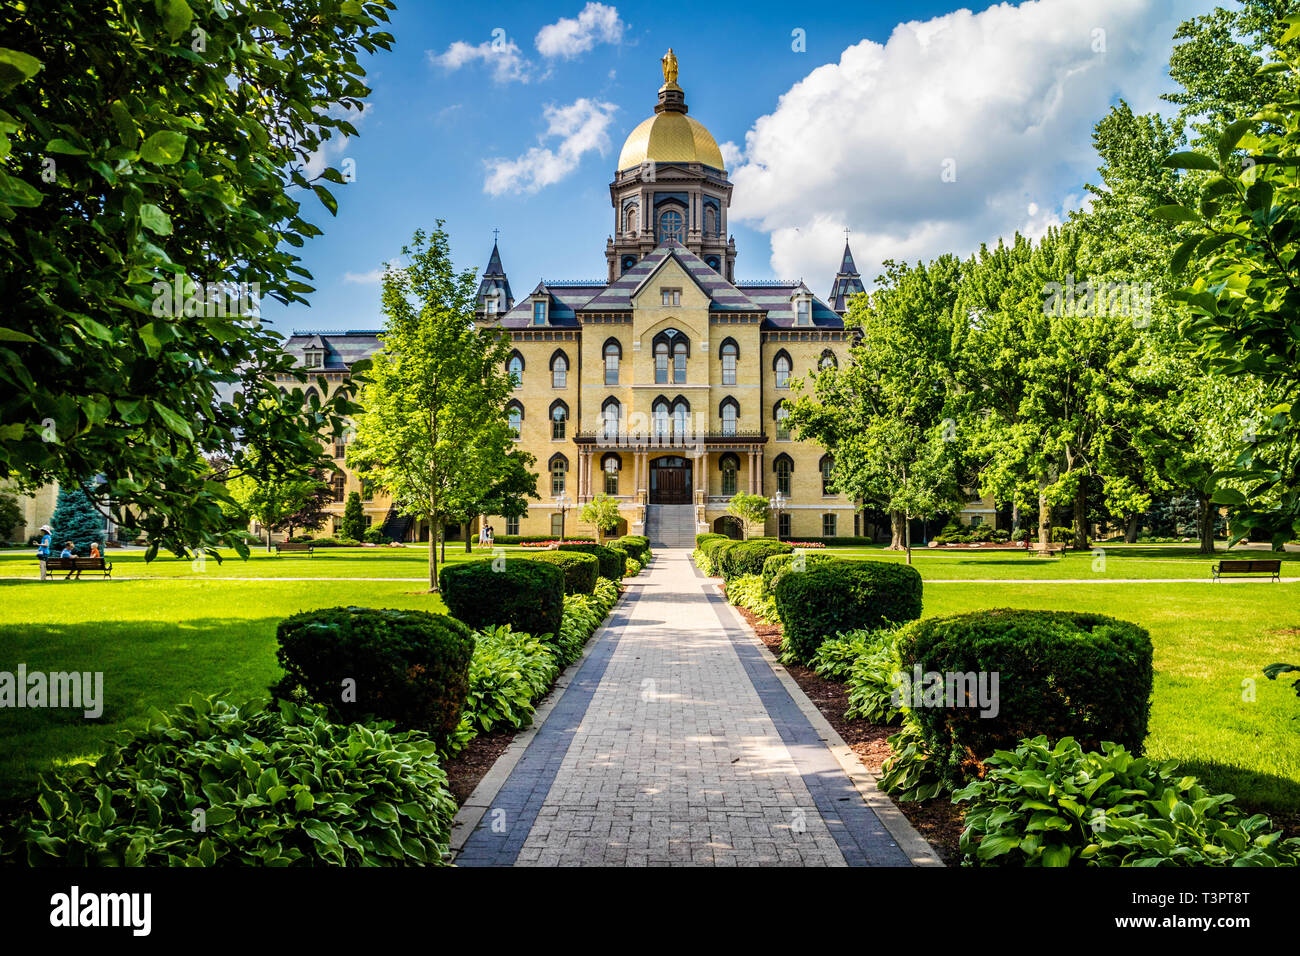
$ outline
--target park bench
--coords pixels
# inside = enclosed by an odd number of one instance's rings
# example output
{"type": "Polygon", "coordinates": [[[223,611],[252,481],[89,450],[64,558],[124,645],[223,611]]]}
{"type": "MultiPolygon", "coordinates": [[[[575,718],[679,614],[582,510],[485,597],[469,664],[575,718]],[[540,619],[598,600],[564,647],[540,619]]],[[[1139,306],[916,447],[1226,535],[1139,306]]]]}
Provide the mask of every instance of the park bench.
{"type": "Polygon", "coordinates": [[[64,571],[68,572],[64,580],[77,576],[78,580],[84,571],[101,573],[106,578],[111,577],[111,563],[101,556],[97,558],[93,557],[49,557],[44,560],[44,571],[42,576],[43,580],[46,573],[64,571]]]}
{"type": "Polygon", "coordinates": [[[275,546],[277,556],[282,552],[306,552],[309,557],[313,555],[314,550],[311,542],[283,542],[275,546]]]}
{"type": "Polygon", "coordinates": [[[1211,567],[1212,581],[1217,581],[1224,575],[1267,574],[1272,575],[1272,580],[1280,582],[1281,559],[1276,559],[1270,560],[1222,560],[1211,567]]]}

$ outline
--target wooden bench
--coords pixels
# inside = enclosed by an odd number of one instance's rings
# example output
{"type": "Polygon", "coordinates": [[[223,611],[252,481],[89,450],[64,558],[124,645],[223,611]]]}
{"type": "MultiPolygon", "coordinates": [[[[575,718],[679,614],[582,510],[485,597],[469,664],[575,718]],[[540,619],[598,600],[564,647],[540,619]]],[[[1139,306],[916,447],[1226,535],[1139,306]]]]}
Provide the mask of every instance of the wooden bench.
{"type": "Polygon", "coordinates": [[[111,570],[112,564],[103,557],[52,557],[44,558],[44,572],[68,571],[65,580],[75,576],[78,580],[82,572],[86,571],[100,573],[107,578],[111,577],[111,570]]]}
{"type": "Polygon", "coordinates": [[[1224,575],[1268,574],[1272,575],[1272,580],[1280,583],[1281,560],[1276,558],[1271,560],[1222,560],[1211,567],[1212,580],[1217,581],[1224,575]]]}
{"type": "Polygon", "coordinates": [[[282,552],[306,552],[309,557],[313,555],[314,550],[311,542],[286,542],[275,545],[277,556],[282,552]]]}

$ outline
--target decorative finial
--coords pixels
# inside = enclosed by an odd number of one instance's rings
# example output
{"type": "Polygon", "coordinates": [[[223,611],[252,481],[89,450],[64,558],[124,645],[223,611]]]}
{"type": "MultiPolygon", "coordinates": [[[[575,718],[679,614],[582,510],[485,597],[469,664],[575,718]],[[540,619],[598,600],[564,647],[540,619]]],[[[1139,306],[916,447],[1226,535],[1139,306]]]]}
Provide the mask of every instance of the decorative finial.
{"type": "Polygon", "coordinates": [[[494,245],[496,244],[499,235],[499,231],[498,227],[493,229],[494,239],[494,245]]]}
{"type": "Polygon", "coordinates": [[[676,85],[678,73],[678,61],[671,47],[661,60],[665,85],[676,85]]]}

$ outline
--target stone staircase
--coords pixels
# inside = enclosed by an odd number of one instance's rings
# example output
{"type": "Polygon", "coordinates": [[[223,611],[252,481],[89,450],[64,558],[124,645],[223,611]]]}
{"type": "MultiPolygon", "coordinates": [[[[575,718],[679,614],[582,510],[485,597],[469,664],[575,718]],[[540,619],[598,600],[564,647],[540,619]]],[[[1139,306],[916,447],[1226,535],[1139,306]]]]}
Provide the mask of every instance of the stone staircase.
{"type": "Polygon", "coordinates": [[[694,548],[696,531],[695,522],[695,506],[691,504],[666,505],[662,504],[650,504],[646,506],[645,533],[652,548],[694,548]]]}

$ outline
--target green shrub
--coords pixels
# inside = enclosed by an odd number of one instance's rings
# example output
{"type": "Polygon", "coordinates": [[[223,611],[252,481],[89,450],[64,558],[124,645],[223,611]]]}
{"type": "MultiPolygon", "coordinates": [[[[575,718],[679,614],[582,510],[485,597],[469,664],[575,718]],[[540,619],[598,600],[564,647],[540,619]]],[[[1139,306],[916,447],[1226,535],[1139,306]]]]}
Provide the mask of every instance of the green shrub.
{"type": "Polygon", "coordinates": [[[627,550],[616,543],[610,543],[605,546],[621,557],[622,561],[622,571],[619,578],[627,575],[627,564],[632,558],[630,554],[627,550]]]}
{"type": "Polygon", "coordinates": [[[356,721],[369,716],[394,721],[399,728],[423,730],[441,744],[455,730],[468,687],[468,669],[474,646],[471,630],[453,618],[421,611],[339,607],[302,612],[281,621],[277,628],[277,659],[286,674],[271,690],[275,698],[294,699],[303,696],[326,707],[332,717],[341,721],[356,721]]]}
{"type": "Polygon", "coordinates": [[[360,493],[354,490],[348,495],[339,529],[342,536],[356,540],[362,539],[366,531],[362,501],[360,493]]]}
{"type": "Polygon", "coordinates": [[[734,543],[733,539],[722,536],[709,539],[703,542],[698,549],[708,562],[709,567],[700,569],[711,576],[718,576],[721,572],[717,557],[719,550],[734,543]]]}
{"type": "Polygon", "coordinates": [[[716,570],[724,579],[728,579],[732,576],[730,556],[735,548],[747,542],[729,539],[721,543],[706,542],[706,550],[710,557],[716,570]]]}
{"type": "Polygon", "coordinates": [[[783,629],[782,659],[787,662],[809,662],[823,640],[838,633],[913,620],[921,616],[922,584],[920,574],[913,568],[902,564],[868,561],[834,561],[812,566],[802,573],[782,575],[776,583],[774,594],[783,629]]]}
{"type": "Polygon", "coordinates": [[[380,545],[384,545],[389,544],[392,539],[384,532],[380,526],[376,526],[368,529],[364,532],[364,541],[371,544],[380,545]]]}
{"type": "Polygon", "coordinates": [[[760,575],[763,570],[764,562],[774,555],[790,555],[794,549],[789,543],[755,539],[747,541],[736,542],[725,552],[727,556],[724,570],[728,579],[735,576],[750,575],[760,575]]]}
{"type": "Polygon", "coordinates": [[[728,535],[712,532],[697,534],[695,539],[696,549],[701,548],[706,541],[715,540],[731,540],[728,535]]]}
{"type": "Polygon", "coordinates": [[[611,543],[623,548],[632,557],[644,566],[650,553],[650,545],[647,537],[636,535],[626,535],[611,543]]]}
{"type": "Polygon", "coordinates": [[[1101,752],[1086,752],[1073,738],[1064,738],[1053,747],[1045,735],[1021,742],[1013,751],[1000,751],[985,762],[985,778],[974,781],[953,796],[955,802],[969,802],[960,844],[966,866],[1300,866],[1300,839],[1284,839],[1264,815],[1246,816],[1234,806],[1230,794],[1210,795],[1193,777],[1177,774],[1177,761],[1158,763],[1135,756],[1115,743],[1103,743],[1101,752]]]}
{"type": "MultiPolygon", "coordinates": [[[[557,536],[553,534],[545,535],[518,535],[496,534],[493,538],[494,544],[501,545],[516,545],[528,543],[548,543],[556,540],[557,536]]],[[[595,542],[593,537],[566,534],[564,540],[568,542],[595,542]]]]}
{"type": "Polygon", "coordinates": [[[1050,530],[1050,541],[1057,543],[1072,543],[1075,539],[1075,532],[1073,528],[1065,527],[1052,527],[1050,530]]]}
{"type": "Polygon", "coordinates": [[[777,553],[767,558],[763,563],[761,570],[761,583],[765,594],[772,594],[777,579],[793,566],[798,568],[800,559],[804,570],[813,565],[823,564],[840,559],[834,555],[820,552],[802,552],[798,553],[777,553]]]}
{"type": "Polygon", "coordinates": [[[328,723],[321,709],[283,702],[276,709],[259,700],[238,705],[216,699],[197,699],[112,746],[94,764],[75,764],[42,778],[37,798],[4,830],[5,862],[31,866],[267,866],[443,864],[455,807],[432,741],[420,733],[392,733],[386,725],[328,723]]]}
{"type": "Polygon", "coordinates": [[[514,633],[508,624],[475,632],[475,647],[469,670],[469,687],[464,710],[450,749],[457,752],[479,734],[505,727],[520,729],[531,723],[535,702],[548,691],[559,673],[558,657],[552,646],[530,635],[514,633]]]}
{"type": "Polygon", "coordinates": [[[578,543],[566,543],[559,546],[559,550],[577,552],[594,555],[598,558],[600,565],[600,576],[616,582],[622,578],[624,570],[625,553],[598,544],[578,543]]]}
{"type": "Polygon", "coordinates": [[[984,716],[977,706],[914,706],[917,687],[908,696],[927,745],[945,778],[954,784],[979,771],[981,763],[999,749],[1014,748],[1021,739],[1043,735],[1054,740],[1073,736],[1087,749],[1097,749],[1103,741],[1114,741],[1137,753],[1146,735],[1153,678],[1151,641],[1147,631],[1138,625],[1093,613],[1001,609],[929,619],[910,629],[900,651],[905,674],[986,675],[996,696],[996,714],[984,716]]]}
{"type": "Polygon", "coordinates": [[[542,638],[558,634],[563,611],[565,576],[558,566],[525,558],[463,562],[444,566],[438,577],[443,599],[453,616],[476,630],[507,623],[514,630],[542,638]]]}
{"type": "Polygon", "coordinates": [[[549,551],[528,555],[531,560],[544,562],[559,567],[564,576],[564,590],[566,594],[590,594],[594,589],[599,573],[600,567],[598,558],[594,555],[570,552],[549,551]]]}
{"type": "Polygon", "coordinates": [[[902,673],[901,646],[907,632],[915,624],[907,624],[890,629],[882,629],[867,633],[875,639],[868,643],[863,652],[850,666],[846,684],[848,703],[844,716],[848,719],[861,718],[879,726],[896,723],[904,703],[900,690],[900,678],[902,673]]]}
{"type": "Polygon", "coordinates": [[[702,549],[698,548],[692,552],[692,560],[696,567],[706,576],[716,576],[716,571],[711,560],[702,549]]]}
{"type": "Polygon", "coordinates": [[[919,802],[935,798],[946,789],[937,767],[925,744],[920,728],[910,711],[904,710],[901,730],[886,739],[892,754],[883,762],[879,782],[880,788],[900,801],[919,802]]]}
{"type": "Polygon", "coordinates": [[[617,585],[609,579],[600,578],[592,595],[569,595],[564,600],[563,619],[556,644],[561,663],[567,666],[579,657],[586,642],[601,624],[617,600],[619,592],[617,585]]]}
{"type": "Polygon", "coordinates": [[[770,595],[763,594],[759,576],[751,574],[736,576],[726,583],[726,596],[728,601],[735,606],[747,608],[762,620],[769,623],[778,623],[779,619],[776,612],[775,604],[770,595]]]}

